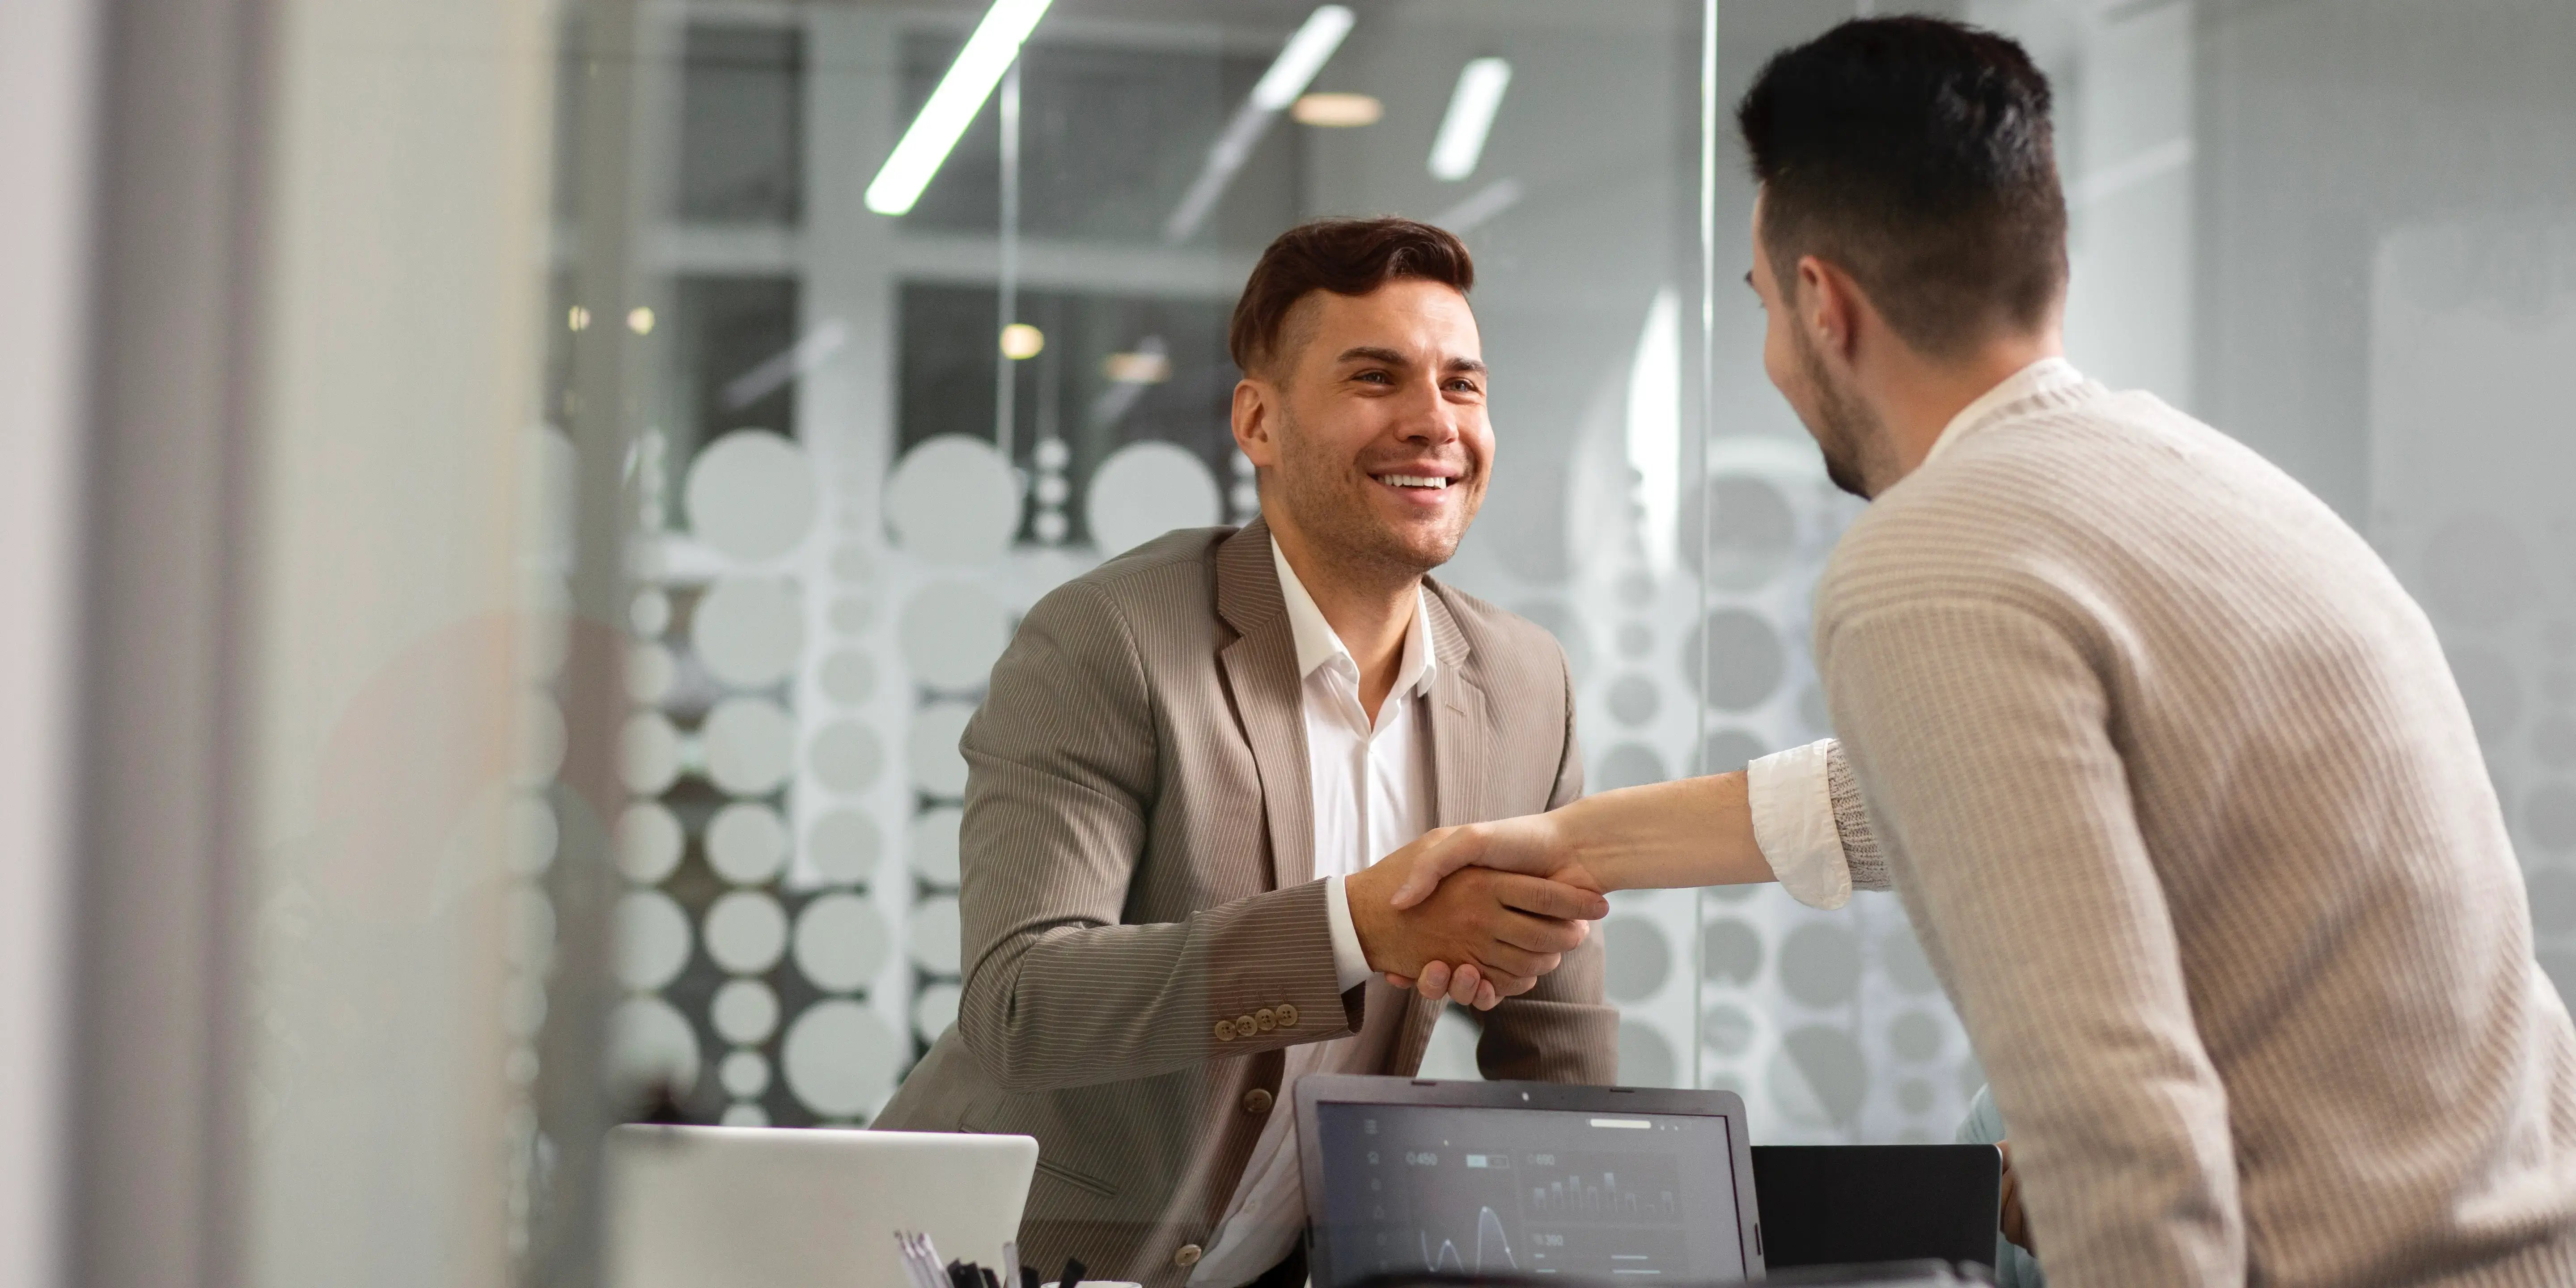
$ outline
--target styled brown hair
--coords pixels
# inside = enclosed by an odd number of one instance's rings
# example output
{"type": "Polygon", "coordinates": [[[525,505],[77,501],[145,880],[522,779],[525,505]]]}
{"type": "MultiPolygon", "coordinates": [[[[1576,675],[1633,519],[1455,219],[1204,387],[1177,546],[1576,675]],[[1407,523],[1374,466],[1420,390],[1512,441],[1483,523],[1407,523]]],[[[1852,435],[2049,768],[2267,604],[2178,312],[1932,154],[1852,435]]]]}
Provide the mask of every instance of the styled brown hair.
{"type": "Polygon", "coordinates": [[[1785,291],[1801,255],[1818,254],[1851,274],[1899,336],[1921,353],[1950,358],[2002,333],[2026,332],[2044,324],[2067,284],[2067,215],[2053,154],[2050,85],[2021,46],[2004,36],[1940,18],[1904,16],[1848,21],[1803,45],[1780,52],[1764,67],[1736,112],[1738,125],[1763,193],[1763,242],[1785,291]]]}
{"type": "Polygon", "coordinates": [[[1363,296],[1398,278],[1418,278],[1447,285],[1465,295],[1473,286],[1474,268],[1468,249],[1449,231],[1409,219],[1390,217],[1369,219],[1332,218],[1309,221],[1285,231],[1263,251],[1232,314],[1228,339],[1231,358],[1247,374],[1276,358],[1288,317],[1299,301],[1318,290],[1349,297],[1363,296]]]}

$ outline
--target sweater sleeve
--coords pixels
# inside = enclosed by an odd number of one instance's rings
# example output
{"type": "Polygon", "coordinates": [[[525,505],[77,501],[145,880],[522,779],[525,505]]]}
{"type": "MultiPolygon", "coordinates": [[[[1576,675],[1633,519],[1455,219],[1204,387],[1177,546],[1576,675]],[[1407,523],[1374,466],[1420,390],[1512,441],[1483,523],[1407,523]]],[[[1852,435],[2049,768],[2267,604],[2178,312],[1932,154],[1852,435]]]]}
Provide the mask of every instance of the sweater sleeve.
{"type": "Polygon", "coordinates": [[[2083,645],[2058,623],[1999,599],[1922,596],[1882,602],[1827,622],[1818,643],[1833,715],[1912,920],[1951,992],[2015,1137],[2016,1165],[2028,1176],[2026,1211],[2059,1287],[2242,1283],[2246,1248],[2225,1093],[2194,1023],[2165,894],[2133,812],[2124,764],[2110,734],[2108,697],[2083,645]]]}

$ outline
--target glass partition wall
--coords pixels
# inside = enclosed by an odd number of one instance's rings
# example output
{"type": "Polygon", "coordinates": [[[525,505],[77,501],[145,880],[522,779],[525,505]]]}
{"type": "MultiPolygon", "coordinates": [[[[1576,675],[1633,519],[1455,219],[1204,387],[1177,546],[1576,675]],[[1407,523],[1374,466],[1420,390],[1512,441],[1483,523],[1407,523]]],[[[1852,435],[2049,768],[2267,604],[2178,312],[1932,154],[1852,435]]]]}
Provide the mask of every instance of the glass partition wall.
{"type": "MultiPolygon", "coordinates": [[[[1311,215],[1404,213],[1456,230],[1474,251],[1499,455],[1485,510],[1444,578],[1551,630],[1572,659],[1588,781],[1595,790],[1726,768],[1829,733],[1808,652],[1810,587],[1858,502],[1840,494],[1759,366],[1761,310],[1742,285],[1751,199],[1729,113],[1769,54],[1872,6],[1797,0],[1003,0],[571,0],[446,8],[435,23],[298,0],[276,32],[277,134],[250,189],[278,210],[246,352],[277,390],[254,414],[260,503],[242,582],[260,588],[238,787],[264,811],[257,859],[207,878],[220,906],[249,910],[234,1028],[248,1072],[203,1094],[243,1171],[208,1246],[258,1282],[465,1281],[503,1249],[521,1282],[586,1283],[595,1272],[596,1140],[617,1119],[864,1126],[956,1013],[961,731],[1020,615],[1051,587],[1168,528],[1245,522],[1259,503],[1227,431],[1226,317],[1261,246],[1311,215]],[[960,129],[931,165],[888,166],[913,122],[957,107],[960,129]],[[1023,44],[984,61],[974,35],[990,12],[1037,14],[1023,44]],[[981,60],[991,91],[943,101],[951,68],[981,60]],[[428,772],[420,746],[481,748],[471,767],[428,772]],[[441,838],[430,857],[379,842],[383,832],[441,838]]],[[[2576,981],[2576,446],[2546,382],[2576,354],[2576,13],[2554,0],[1961,0],[1920,6],[2020,36],[2053,75],[2074,242],[2069,354],[2094,377],[2155,392],[2278,460],[2372,538],[2440,627],[2527,867],[2543,966],[2576,981]]],[[[1622,894],[1604,928],[1623,1082],[1739,1089],[1764,1141],[1947,1140],[1983,1075],[1891,897],[1821,913],[1760,888],[1622,894]]],[[[1473,1016],[1449,1014],[1425,1072],[1471,1078],[1473,1016]]]]}

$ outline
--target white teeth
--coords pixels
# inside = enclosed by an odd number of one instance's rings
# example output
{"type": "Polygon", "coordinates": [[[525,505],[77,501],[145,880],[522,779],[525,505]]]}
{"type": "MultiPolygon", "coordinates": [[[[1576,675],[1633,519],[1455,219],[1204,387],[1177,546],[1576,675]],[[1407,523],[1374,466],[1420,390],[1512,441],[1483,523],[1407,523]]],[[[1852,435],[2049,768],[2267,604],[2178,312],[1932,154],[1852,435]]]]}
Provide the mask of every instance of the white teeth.
{"type": "Polygon", "coordinates": [[[1392,486],[1428,488],[1437,490],[1446,488],[1450,482],[1448,478],[1433,476],[1414,476],[1390,474],[1378,476],[1380,481],[1392,486]]]}

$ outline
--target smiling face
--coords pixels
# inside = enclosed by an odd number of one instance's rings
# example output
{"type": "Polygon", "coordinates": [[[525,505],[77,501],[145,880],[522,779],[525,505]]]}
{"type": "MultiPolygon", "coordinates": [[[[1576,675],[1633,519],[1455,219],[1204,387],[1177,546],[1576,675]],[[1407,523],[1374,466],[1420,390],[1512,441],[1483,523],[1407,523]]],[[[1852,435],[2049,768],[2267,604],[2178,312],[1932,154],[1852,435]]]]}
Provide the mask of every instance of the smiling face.
{"type": "Polygon", "coordinates": [[[1285,547],[1354,574],[1416,578],[1453,556],[1484,496],[1495,446],[1486,413],[1486,375],[1476,321],[1463,295],[1448,285],[1400,277],[1361,297],[1314,291],[1289,312],[1273,361],[1237,385],[1233,413],[1237,442],[1260,471],[1263,513],[1285,547]]]}

